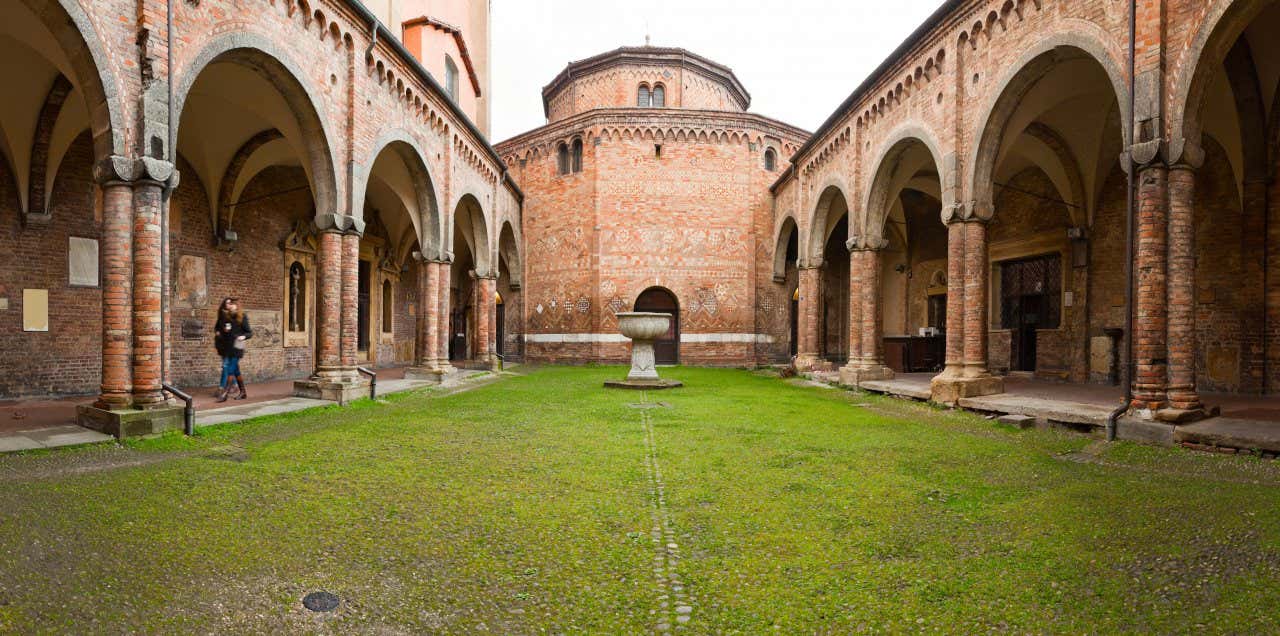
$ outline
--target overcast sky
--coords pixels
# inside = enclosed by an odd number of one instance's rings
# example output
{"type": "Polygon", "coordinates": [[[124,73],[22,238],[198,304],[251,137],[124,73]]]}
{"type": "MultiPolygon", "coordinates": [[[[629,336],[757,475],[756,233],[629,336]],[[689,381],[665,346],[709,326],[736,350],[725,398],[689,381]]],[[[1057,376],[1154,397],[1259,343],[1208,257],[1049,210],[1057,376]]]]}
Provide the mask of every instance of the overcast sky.
{"type": "Polygon", "coordinates": [[[568,63],[625,45],[642,45],[647,31],[654,46],[682,47],[732,68],[752,96],[751,111],[814,131],[873,69],[938,7],[941,0],[769,0],[492,0],[493,60],[492,140],[496,142],[545,124],[540,90],[568,63]]]}

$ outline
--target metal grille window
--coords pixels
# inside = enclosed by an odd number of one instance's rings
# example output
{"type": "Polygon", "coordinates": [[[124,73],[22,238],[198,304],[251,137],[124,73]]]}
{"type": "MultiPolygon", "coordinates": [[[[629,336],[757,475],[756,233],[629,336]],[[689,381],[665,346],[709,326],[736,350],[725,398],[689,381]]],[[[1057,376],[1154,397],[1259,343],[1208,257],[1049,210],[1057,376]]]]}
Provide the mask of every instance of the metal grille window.
{"type": "Polygon", "coordinates": [[[1001,263],[1001,327],[1007,329],[1018,329],[1030,326],[1039,329],[1054,329],[1060,326],[1062,290],[1061,257],[1057,254],[1001,263]]]}

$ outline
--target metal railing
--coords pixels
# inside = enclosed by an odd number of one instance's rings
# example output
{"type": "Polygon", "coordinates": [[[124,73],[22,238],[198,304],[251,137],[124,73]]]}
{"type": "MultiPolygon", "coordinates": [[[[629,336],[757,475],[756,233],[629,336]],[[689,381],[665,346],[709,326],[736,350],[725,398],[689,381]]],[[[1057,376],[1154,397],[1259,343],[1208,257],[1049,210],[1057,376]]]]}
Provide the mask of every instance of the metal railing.
{"type": "Polygon", "coordinates": [[[195,417],[194,398],[190,395],[173,386],[166,383],[162,383],[162,389],[179,399],[185,402],[184,415],[184,431],[185,435],[190,436],[194,435],[195,421],[195,417]]]}
{"type": "Polygon", "coordinates": [[[377,400],[377,373],[365,367],[357,367],[358,372],[369,377],[371,381],[370,386],[370,400],[377,400]]]}

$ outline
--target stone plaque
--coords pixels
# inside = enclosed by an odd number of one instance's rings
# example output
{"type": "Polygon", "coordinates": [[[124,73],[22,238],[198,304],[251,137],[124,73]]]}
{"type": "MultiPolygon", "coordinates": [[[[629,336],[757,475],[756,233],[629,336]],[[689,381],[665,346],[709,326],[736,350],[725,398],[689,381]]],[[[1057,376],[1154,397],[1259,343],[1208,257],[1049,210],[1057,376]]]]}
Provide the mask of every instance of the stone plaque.
{"type": "Polygon", "coordinates": [[[23,330],[29,332],[49,332],[49,316],[48,289],[23,289],[23,330]]]}
{"type": "Polygon", "coordinates": [[[280,349],[283,345],[282,313],[278,311],[264,310],[244,310],[248,317],[253,334],[253,338],[249,342],[249,349],[280,349]]]}
{"type": "Polygon", "coordinates": [[[69,284],[73,286],[82,286],[95,287],[99,285],[99,246],[98,241],[94,239],[75,237],[69,237],[68,262],[69,284]]]}
{"type": "Polygon", "coordinates": [[[208,328],[204,322],[197,318],[192,317],[184,320],[181,325],[181,338],[191,340],[198,340],[207,337],[212,338],[212,331],[208,328]]]}
{"type": "Polygon", "coordinates": [[[175,306],[182,308],[202,308],[207,306],[209,302],[207,279],[207,265],[204,257],[191,255],[181,255],[178,260],[176,276],[176,290],[174,296],[175,306]]]}
{"type": "Polygon", "coordinates": [[[1091,373],[1106,375],[1111,373],[1113,357],[1113,341],[1111,337],[1107,336],[1095,336],[1090,339],[1090,369],[1091,373]]]}

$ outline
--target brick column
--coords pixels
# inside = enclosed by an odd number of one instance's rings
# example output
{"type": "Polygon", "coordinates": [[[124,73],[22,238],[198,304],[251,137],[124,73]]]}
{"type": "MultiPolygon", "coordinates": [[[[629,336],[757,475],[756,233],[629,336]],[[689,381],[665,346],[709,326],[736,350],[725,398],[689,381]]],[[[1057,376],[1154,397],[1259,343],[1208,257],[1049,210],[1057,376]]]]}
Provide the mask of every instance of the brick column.
{"type": "Polygon", "coordinates": [[[932,400],[952,405],[962,398],[989,395],[1004,392],[1003,378],[990,375],[988,368],[988,271],[989,263],[986,220],[968,214],[964,206],[955,206],[948,219],[948,277],[946,363],[944,371],[931,382],[932,400]]]}
{"type": "Polygon", "coordinates": [[[451,291],[452,283],[452,265],[450,261],[445,260],[435,263],[439,284],[437,289],[436,300],[438,304],[438,327],[436,343],[436,358],[438,366],[446,372],[453,370],[449,355],[449,345],[452,335],[451,291]]]}
{"type": "Polygon", "coordinates": [[[991,376],[988,370],[988,338],[989,334],[988,295],[989,263],[986,221],[972,219],[964,224],[965,239],[964,356],[964,376],[968,378],[982,378],[991,376]]]}
{"type": "Polygon", "coordinates": [[[822,271],[820,266],[807,265],[800,268],[798,274],[799,303],[797,320],[798,324],[796,368],[800,371],[813,370],[819,363],[818,337],[819,297],[821,288],[820,281],[822,271]]]}
{"type": "Polygon", "coordinates": [[[893,377],[893,372],[885,366],[883,351],[883,322],[881,277],[883,260],[883,249],[888,243],[880,239],[861,249],[862,257],[862,326],[861,367],[865,375],[864,379],[887,379],[893,377]]]}
{"type": "Polygon", "coordinates": [[[117,410],[129,407],[132,402],[132,289],[133,283],[132,262],[133,192],[131,184],[121,181],[108,181],[102,185],[103,195],[103,212],[101,254],[102,272],[102,373],[101,394],[94,407],[104,410],[117,410]]]}
{"type": "Polygon", "coordinates": [[[944,377],[959,377],[963,375],[964,359],[965,307],[965,224],[958,221],[948,223],[948,293],[946,315],[946,336],[944,377]]]}
{"type": "Polygon", "coordinates": [[[1136,277],[1134,350],[1136,369],[1133,385],[1133,407],[1139,409],[1160,409],[1166,405],[1167,355],[1167,260],[1167,168],[1159,164],[1149,164],[1138,168],[1137,209],[1137,222],[1138,232],[1134,266],[1136,277]]]}
{"type": "Polygon", "coordinates": [[[358,295],[359,273],[359,232],[347,231],[341,236],[341,297],[340,362],[343,376],[347,379],[354,379],[356,375],[358,338],[358,295]]]}
{"type": "Polygon", "coordinates": [[[161,218],[163,207],[163,183],[151,180],[142,180],[135,183],[133,193],[133,305],[132,325],[133,329],[132,388],[134,407],[144,409],[166,406],[166,399],[161,386],[161,335],[163,327],[161,300],[164,284],[162,278],[162,237],[161,218]]]}
{"type": "Polygon", "coordinates": [[[848,309],[849,317],[848,327],[849,333],[849,346],[847,368],[856,370],[863,355],[863,303],[859,301],[863,292],[863,252],[859,250],[855,239],[848,241],[847,246],[850,252],[849,303],[848,309]]]}
{"type": "Polygon", "coordinates": [[[430,367],[434,360],[434,339],[436,335],[436,325],[432,324],[438,307],[434,301],[435,284],[433,280],[436,270],[433,264],[422,258],[417,258],[414,263],[417,283],[416,294],[418,309],[415,322],[415,345],[414,366],[423,369],[430,367]]]}
{"type": "Polygon", "coordinates": [[[496,277],[487,275],[475,277],[475,299],[476,342],[473,360],[487,367],[495,365],[494,354],[495,350],[496,320],[495,304],[496,300],[496,277]]]}
{"type": "Polygon", "coordinates": [[[1169,212],[1167,237],[1169,252],[1167,288],[1168,298],[1167,318],[1168,322],[1168,400],[1173,409],[1184,411],[1199,411],[1202,407],[1196,388],[1196,368],[1195,357],[1197,346],[1195,326],[1195,223],[1194,214],[1195,172],[1191,166],[1180,164],[1170,168],[1168,174],[1169,212]]]}
{"type": "Polygon", "coordinates": [[[342,272],[343,248],[341,231],[336,229],[319,232],[318,239],[316,270],[317,337],[316,368],[315,377],[333,379],[341,377],[341,356],[342,272]]]}

